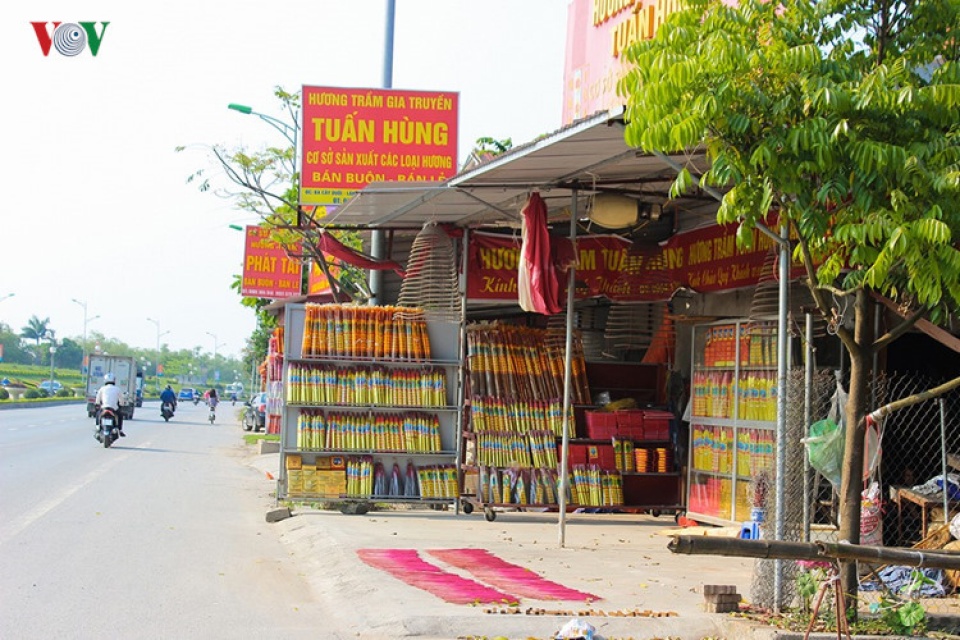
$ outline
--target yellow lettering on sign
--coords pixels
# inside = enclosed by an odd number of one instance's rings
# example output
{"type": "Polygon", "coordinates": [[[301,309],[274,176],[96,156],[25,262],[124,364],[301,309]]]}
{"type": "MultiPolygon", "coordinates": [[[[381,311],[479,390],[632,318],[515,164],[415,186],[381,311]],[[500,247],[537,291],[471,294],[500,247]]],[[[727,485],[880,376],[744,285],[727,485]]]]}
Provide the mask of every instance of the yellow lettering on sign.
{"type": "Polygon", "coordinates": [[[258,256],[252,255],[247,257],[246,264],[246,269],[249,271],[270,272],[275,269],[276,261],[276,256],[258,256]]]}

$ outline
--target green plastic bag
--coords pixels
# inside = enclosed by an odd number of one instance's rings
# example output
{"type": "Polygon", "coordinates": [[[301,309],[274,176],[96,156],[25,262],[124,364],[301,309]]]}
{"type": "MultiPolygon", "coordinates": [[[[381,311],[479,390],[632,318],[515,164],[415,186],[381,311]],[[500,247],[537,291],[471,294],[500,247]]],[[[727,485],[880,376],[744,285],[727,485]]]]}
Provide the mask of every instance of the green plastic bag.
{"type": "Polygon", "coordinates": [[[802,440],[806,447],[811,466],[815,469],[833,485],[836,490],[840,490],[842,474],[844,443],[845,437],[843,428],[829,418],[810,424],[810,436],[802,440]]]}

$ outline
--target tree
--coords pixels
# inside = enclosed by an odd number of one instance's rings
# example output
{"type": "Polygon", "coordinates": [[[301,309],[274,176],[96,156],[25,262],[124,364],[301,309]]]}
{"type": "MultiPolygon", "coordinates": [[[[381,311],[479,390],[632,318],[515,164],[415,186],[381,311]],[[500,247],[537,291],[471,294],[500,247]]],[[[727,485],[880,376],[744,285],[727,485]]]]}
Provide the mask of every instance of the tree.
{"type": "MultiPolygon", "coordinates": [[[[956,123],[960,99],[960,38],[960,4],[957,0],[905,1],[868,0],[784,1],[776,3],[747,0],[734,7],[704,0],[689,0],[685,9],[670,16],[653,39],[636,43],[625,53],[632,67],[618,88],[628,98],[626,141],[647,151],[678,152],[703,145],[712,164],[699,182],[725,191],[718,213],[718,222],[739,222],[738,242],[749,245],[754,227],[773,211],[798,239],[793,254],[806,267],[807,281],[821,314],[834,327],[850,357],[850,391],[845,413],[847,427],[841,495],[840,537],[855,543],[859,540],[861,477],[866,415],[870,412],[868,384],[872,355],[911,328],[921,317],[940,323],[960,307],[960,129],[956,123]],[[873,335],[874,296],[892,298],[905,312],[905,320],[882,336],[873,335]],[[836,322],[838,310],[831,300],[853,301],[853,328],[836,322]]],[[[673,193],[684,192],[696,183],[691,171],[684,167],[673,186],[673,193]]],[[[856,571],[845,565],[842,580],[847,593],[857,594],[856,571]]],[[[943,388],[960,386],[959,378],[943,388]]]]}
{"type": "Polygon", "coordinates": [[[50,321],[49,317],[41,320],[35,315],[28,320],[28,324],[21,329],[21,336],[26,339],[35,341],[36,345],[33,354],[34,360],[42,363],[43,359],[43,351],[40,347],[41,340],[47,337],[52,338],[52,332],[49,328],[50,321]]]}
{"type": "MultiPolygon", "coordinates": [[[[334,264],[319,248],[319,224],[325,212],[324,208],[309,209],[299,206],[299,177],[294,146],[269,146],[256,152],[243,147],[230,150],[221,145],[211,145],[208,149],[217,165],[232,185],[214,191],[217,195],[232,200],[239,209],[257,215],[263,227],[272,229],[271,238],[285,248],[288,256],[297,261],[308,259],[319,267],[330,284],[334,299],[339,300],[347,296],[356,301],[369,299],[371,295],[363,271],[346,264],[338,264],[339,273],[335,277],[328,268],[334,264]]],[[[266,341],[263,337],[263,330],[271,330],[275,323],[267,319],[261,310],[269,301],[256,298],[243,298],[240,303],[255,310],[258,316],[258,328],[249,340],[250,352],[247,356],[262,360],[266,353],[266,341]]],[[[288,123],[271,124],[280,130],[299,132],[300,95],[277,87],[274,92],[288,118],[288,123]]],[[[340,241],[356,250],[363,248],[359,234],[344,231],[331,231],[340,241]]],[[[206,171],[201,169],[190,176],[187,182],[196,182],[203,193],[213,188],[206,171]]],[[[242,288],[239,275],[231,286],[239,292],[242,288]]]]}
{"type": "Polygon", "coordinates": [[[30,354],[21,347],[21,336],[13,332],[9,325],[0,322],[0,342],[3,346],[3,361],[10,363],[25,364],[30,363],[32,359],[30,354]]]}
{"type": "MultiPolygon", "coordinates": [[[[335,299],[345,294],[356,300],[370,298],[370,293],[362,271],[348,265],[339,264],[341,274],[335,277],[328,268],[333,264],[319,248],[320,224],[326,212],[324,207],[306,208],[299,205],[299,173],[297,169],[295,148],[291,146],[269,146],[256,152],[243,147],[228,149],[221,145],[207,147],[217,165],[232,185],[214,192],[233,201],[239,209],[257,215],[261,221],[261,226],[272,229],[271,238],[287,249],[288,256],[297,260],[309,259],[320,268],[329,282],[335,299]],[[299,242],[299,251],[292,249],[299,242]]],[[[277,87],[274,92],[290,122],[274,124],[279,130],[299,132],[300,95],[277,87]]],[[[206,170],[199,170],[188,178],[188,182],[197,182],[202,193],[211,190],[212,186],[206,170]]],[[[362,248],[358,234],[339,231],[334,233],[341,241],[355,249],[362,248]]]]}

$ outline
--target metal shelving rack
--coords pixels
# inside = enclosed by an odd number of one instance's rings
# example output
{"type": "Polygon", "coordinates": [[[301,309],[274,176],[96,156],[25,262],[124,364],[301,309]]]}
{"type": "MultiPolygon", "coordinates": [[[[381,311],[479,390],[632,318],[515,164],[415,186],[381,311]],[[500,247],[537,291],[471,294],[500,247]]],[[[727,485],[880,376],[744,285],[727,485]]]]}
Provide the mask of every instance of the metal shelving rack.
{"type": "Polygon", "coordinates": [[[445,465],[459,470],[462,412],[458,404],[461,385],[460,340],[460,323],[427,319],[427,333],[430,343],[431,358],[422,360],[381,358],[304,356],[301,349],[306,317],[306,304],[287,304],[285,312],[284,386],[288,386],[290,367],[315,364],[349,367],[377,367],[392,371],[430,368],[443,370],[445,382],[444,405],[433,406],[368,403],[357,404],[343,403],[284,402],[282,412],[279,473],[277,499],[301,502],[334,502],[343,504],[342,510],[354,512],[373,502],[411,502],[438,505],[454,504],[459,495],[423,498],[419,496],[375,495],[349,495],[345,491],[290,492],[288,458],[299,455],[301,463],[325,471],[330,471],[332,476],[344,469],[346,459],[359,456],[370,456],[387,470],[397,464],[404,470],[409,462],[419,466],[445,465]],[[298,420],[303,410],[333,413],[368,415],[372,421],[377,417],[414,412],[435,416],[439,424],[440,451],[410,451],[393,449],[341,448],[303,448],[298,445],[298,420]]]}

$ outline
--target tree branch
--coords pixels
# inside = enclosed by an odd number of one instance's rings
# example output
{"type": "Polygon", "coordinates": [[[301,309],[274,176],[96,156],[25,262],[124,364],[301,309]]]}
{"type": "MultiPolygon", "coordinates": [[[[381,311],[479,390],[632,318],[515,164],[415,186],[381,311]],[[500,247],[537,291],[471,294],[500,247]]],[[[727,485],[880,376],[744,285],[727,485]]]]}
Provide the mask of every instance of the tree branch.
{"type": "MultiPolygon", "coordinates": [[[[832,309],[827,303],[823,296],[823,291],[833,289],[829,287],[824,287],[817,284],[816,273],[808,243],[799,232],[794,221],[789,221],[799,239],[804,268],[807,274],[808,287],[821,314],[828,323],[833,321],[832,309]]],[[[849,351],[857,352],[859,348],[853,336],[842,324],[837,324],[837,335],[849,351]]]]}
{"type": "Polygon", "coordinates": [[[870,418],[877,421],[894,412],[920,403],[930,399],[938,397],[960,387],[960,376],[941,385],[896,401],[887,404],[877,409],[868,415],[870,418]]]}
{"type": "Polygon", "coordinates": [[[874,342],[873,347],[876,351],[882,349],[900,337],[913,327],[922,317],[924,312],[922,309],[917,309],[912,315],[905,319],[890,331],[879,338],[874,342]]]}

